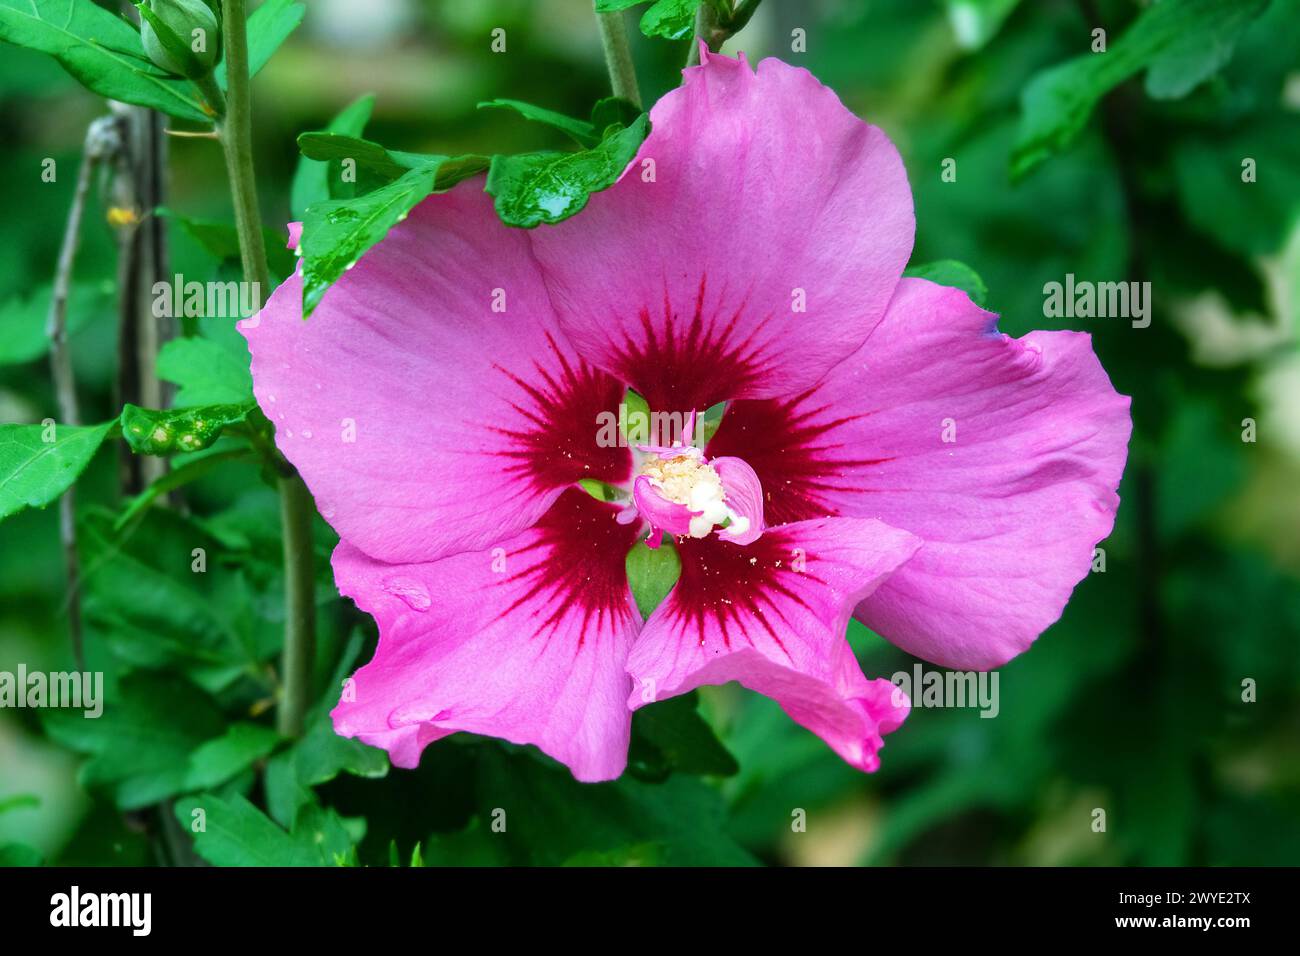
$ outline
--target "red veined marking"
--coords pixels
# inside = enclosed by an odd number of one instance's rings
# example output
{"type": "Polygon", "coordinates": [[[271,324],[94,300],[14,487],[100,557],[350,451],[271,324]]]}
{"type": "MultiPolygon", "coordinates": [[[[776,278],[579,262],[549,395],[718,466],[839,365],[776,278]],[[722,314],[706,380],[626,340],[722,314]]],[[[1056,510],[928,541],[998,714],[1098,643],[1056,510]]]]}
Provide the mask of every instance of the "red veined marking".
{"type": "Polygon", "coordinates": [[[757,379],[763,365],[752,343],[769,319],[764,319],[756,329],[743,336],[735,331],[748,304],[743,303],[730,318],[717,317],[706,323],[704,305],[707,277],[702,277],[691,317],[687,320],[675,311],[665,288],[661,327],[657,327],[648,307],[643,307],[638,314],[644,341],[625,345],[613,361],[613,371],[646,399],[651,409],[658,411],[702,411],[712,405],[741,393],[757,379]]]}
{"type": "Polygon", "coordinates": [[[576,651],[582,647],[589,629],[625,622],[631,617],[625,559],[638,537],[637,524],[620,525],[614,520],[619,508],[596,499],[578,489],[566,490],[531,530],[529,542],[506,555],[510,583],[524,582],[525,590],[504,612],[509,615],[531,604],[530,616],[537,620],[535,635],[549,639],[571,615],[581,614],[576,651]],[[532,561],[520,570],[513,569],[516,561],[532,561]]]}
{"type": "Polygon", "coordinates": [[[489,453],[511,460],[505,469],[528,480],[535,489],[544,491],[571,485],[584,477],[617,484],[629,479],[631,471],[631,455],[626,447],[602,447],[597,444],[599,414],[605,411],[615,415],[626,389],[615,378],[580,361],[575,365],[567,359],[548,332],[547,341],[560,366],[554,371],[536,360],[533,364],[534,375],[527,379],[498,365],[494,366],[522,390],[528,401],[511,402],[511,406],[528,424],[514,429],[490,425],[493,431],[511,440],[508,448],[489,453]]]}
{"type": "Polygon", "coordinates": [[[799,572],[793,569],[794,545],[780,529],[773,529],[748,546],[742,547],[723,541],[714,534],[702,539],[680,538],[677,543],[682,567],[681,576],[669,599],[668,613],[695,641],[703,643],[708,623],[715,624],[727,649],[731,650],[733,638],[741,638],[754,646],[749,624],[758,626],[790,657],[773,623],[791,632],[795,627],[781,611],[781,601],[788,601],[812,611],[793,585],[795,577],[814,583],[822,583],[809,565],[799,572]]]}
{"type": "Polygon", "coordinates": [[[893,460],[889,458],[860,458],[850,455],[847,445],[836,441],[835,431],[841,426],[870,414],[835,416],[830,406],[816,404],[817,385],[792,399],[731,401],[705,453],[710,457],[731,455],[745,459],[758,475],[764,491],[765,519],[770,526],[836,514],[823,496],[828,491],[853,491],[852,471],[893,460]]]}

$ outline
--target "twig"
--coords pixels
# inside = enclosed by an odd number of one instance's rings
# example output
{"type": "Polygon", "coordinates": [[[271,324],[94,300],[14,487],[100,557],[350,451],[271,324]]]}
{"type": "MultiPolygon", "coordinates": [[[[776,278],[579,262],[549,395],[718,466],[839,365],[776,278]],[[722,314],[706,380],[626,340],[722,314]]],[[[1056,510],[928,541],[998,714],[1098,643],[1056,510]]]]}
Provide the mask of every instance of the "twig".
{"type": "MultiPolygon", "coordinates": [[[[75,378],[67,334],[67,307],[84,209],[96,165],[114,154],[121,147],[116,125],[112,117],[101,117],[90,124],[85,138],[83,159],[80,166],[58,259],[47,323],[47,332],[50,342],[51,370],[60,420],[63,425],[76,426],[80,424],[75,378]]],[[[75,517],[75,489],[71,485],[59,500],[60,537],[64,558],[67,592],[67,609],[73,654],[77,667],[84,670],[84,651],[79,589],[79,577],[75,517]]]]}
{"type": "MultiPolygon", "coordinates": [[[[154,285],[166,277],[165,221],[152,212],[165,201],[163,193],[166,142],[162,134],[162,118],[153,110],[112,102],[111,107],[118,119],[122,142],[113,183],[114,206],[132,211],[132,221],[118,229],[118,368],[116,398],[118,405],[130,403],[149,408],[165,408],[167,395],[156,373],[156,360],[161,343],[173,335],[173,320],[156,318],[151,307],[154,285]]],[[[119,471],[123,494],[136,495],[167,471],[166,458],[134,455],[122,442],[119,471]]]]}

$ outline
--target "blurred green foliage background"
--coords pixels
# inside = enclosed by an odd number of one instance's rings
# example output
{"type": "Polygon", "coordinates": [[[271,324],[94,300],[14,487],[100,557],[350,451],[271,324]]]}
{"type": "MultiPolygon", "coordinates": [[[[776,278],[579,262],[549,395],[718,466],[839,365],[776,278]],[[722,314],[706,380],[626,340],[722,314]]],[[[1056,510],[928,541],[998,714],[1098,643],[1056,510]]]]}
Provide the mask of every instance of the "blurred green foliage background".
{"type": "MultiPolygon", "coordinates": [[[[193,861],[181,826],[199,790],[217,836],[200,850],[216,862],[333,862],[302,849],[309,841],[367,865],[408,860],[417,842],[427,863],[1138,864],[1294,864],[1300,861],[1300,32],[1300,2],[1275,0],[1243,32],[1230,63],[1182,98],[1153,100],[1138,76],[1107,95],[1075,142],[1018,181],[1009,174],[1026,85],[1045,70],[1088,51],[1095,25],[1115,40],[1140,12],[1130,0],[935,0],[768,0],[728,49],[804,64],[900,146],[916,197],[916,263],[957,258],[980,273],[1006,333],[1049,327],[1088,330],[1118,390],[1133,397],[1135,434],[1104,570],[1081,582],[1061,621],[1000,674],[1000,714],[983,720],[976,709],[918,709],[887,742],[878,774],[860,776],[767,700],[732,686],[702,691],[699,707],[740,769],[724,777],[707,740],[673,753],[643,721],[628,774],[615,783],[584,787],[536,752],[460,735],[431,746],[418,771],[388,770],[383,754],[333,738],[324,715],[339,678],[371,653],[374,625],[334,593],[327,566],[332,534],[319,524],[320,700],[307,738],[286,749],[264,727],[282,618],[276,498],[254,466],[231,461],[185,489],[185,513],[154,509],[125,541],[114,534],[119,450],[105,447],[79,486],[90,666],[108,673],[110,711],[97,723],[30,711],[0,710],[0,844],[6,859],[92,864],[193,861]],[[1118,319],[1045,319],[1043,285],[1077,279],[1151,281],[1154,305],[1149,329],[1118,319]],[[190,574],[188,554],[198,540],[209,548],[209,574],[190,574]],[[508,833],[491,832],[494,808],[508,808],[508,833]],[[1257,160],[1258,181],[1241,182],[1242,158],[1257,160]],[[791,52],[792,30],[806,30],[806,53],[791,52]],[[1257,423],[1256,441],[1243,441],[1244,419],[1257,423]],[[1106,810],[1106,831],[1094,831],[1094,809],[1106,810]],[[233,740],[241,760],[209,743],[233,740]]],[[[363,92],[377,95],[367,137],[393,148],[451,154],[565,147],[560,133],[474,104],[508,96],[581,117],[609,88],[594,20],[586,0],[309,0],[307,20],[254,82],[256,158],[265,223],[287,222],[298,132],[320,128],[363,92]],[[493,27],[507,30],[507,52],[488,50],[493,27]]],[[[105,107],[45,56],[3,45],[0,71],[0,421],[37,422],[55,411],[40,330],[85,128],[105,107]],[[39,179],[47,156],[62,170],[55,184],[39,179]]],[[[0,525],[0,671],[70,669],[56,508],[24,512],[0,525]]],[[[97,190],[83,231],[72,342],[84,421],[115,416],[115,239],[97,190]]],[[[190,218],[231,220],[219,148],[210,140],[171,138],[166,206],[190,218]]],[[[642,38],[628,14],[646,104],[677,83],[687,44],[642,38]]],[[[170,225],[171,270],[193,278],[234,277],[236,268],[170,225]]],[[[855,624],[852,636],[871,677],[911,669],[913,660],[855,624]]],[[[239,354],[227,320],[205,322],[202,332],[239,354]]]]}

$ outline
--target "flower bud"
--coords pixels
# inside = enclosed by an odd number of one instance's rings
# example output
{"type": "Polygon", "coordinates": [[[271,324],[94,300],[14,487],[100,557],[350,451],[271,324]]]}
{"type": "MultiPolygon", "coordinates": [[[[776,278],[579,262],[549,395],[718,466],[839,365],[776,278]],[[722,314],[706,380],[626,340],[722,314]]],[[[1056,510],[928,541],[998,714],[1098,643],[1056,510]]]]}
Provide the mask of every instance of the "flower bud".
{"type": "Polygon", "coordinates": [[[204,0],[145,0],[137,5],[141,15],[141,37],[145,51],[154,64],[167,72],[193,79],[210,74],[219,60],[221,37],[216,15],[204,0]]]}

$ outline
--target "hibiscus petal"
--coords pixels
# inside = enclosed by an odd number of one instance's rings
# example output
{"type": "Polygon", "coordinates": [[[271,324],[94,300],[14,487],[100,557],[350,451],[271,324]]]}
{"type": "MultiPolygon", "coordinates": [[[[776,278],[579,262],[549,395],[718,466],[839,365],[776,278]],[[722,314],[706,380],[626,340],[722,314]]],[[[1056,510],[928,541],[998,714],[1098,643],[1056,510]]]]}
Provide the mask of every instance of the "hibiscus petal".
{"type": "Polygon", "coordinates": [[[710,463],[719,476],[726,493],[726,502],[730,509],[746,521],[744,531],[738,531],[736,523],[718,532],[721,538],[739,545],[747,545],[760,537],[764,529],[763,491],[756,473],[744,460],[729,456],[714,458],[710,463]]]}
{"type": "Polygon", "coordinates": [[[384,564],[342,541],[332,561],[339,589],[376,618],[381,638],[375,658],[356,673],[350,691],[332,713],[337,732],[387,749],[397,766],[414,767],[427,743],[461,730],[534,745],[568,766],[579,781],[617,778],[625,765],[630,731],[626,656],[639,622],[625,573],[625,558],[636,537],[636,529],[616,522],[616,509],[579,491],[566,491],[535,527],[489,551],[459,554],[426,564],[384,564]]]}
{"type": "Polygon", "coordinates": [[[633,499],[638,513],[650,524],[652,532],[648,545],[653,549],[658,547],[663,533],[675,536],[689,534],[691,519],[697,514],[684,505],[669,501],[660,494],[648,477],[641,475],[636,478],[633,487],[633,499]]]}
{"type": "Polygon", "coordinates": [[[255,396],[277,427],[276,444],[303,475],[325,517],[345,539],[371,556],[387,561],[427,561],[461,550],[483,549],[533,524],[566,487],[585,477],[618,483],[631,474],[629,449],[597,446],[597,415],[616,409],[624,393],[620,383],[582,362],[560,333],[524,233],[501,226],[479,182],[469,182],[425,201],[336,283],[306,323],[301,318],[301,275],[287,279],[257,316],[239,325],[250,345],[255,396]]]}
{"type": "Polygon", "coordinates": [[[702,410],[724,398],[777,396],[810,385],[858,347],[881,317],[911,252],[914,228],[912,197],[898,152],[880,129],[863,123],[807,71],[767,58],[753,71],[745,61],[710,54],[702,65],[685,71],[685,84],[664,96],[651,111],[652,131],[622,178],[612,188],[592,196],[587,209],[577,218],[535,231],[531,238],[565,331],[584,357],[629,383],[657,410],[702,410]],[[654,181],[648,183],[647,161],[654,163],[654,181]]]}
{"type": "Polygon", "coordinates": [[[1094,546],[1111,532],[1131,427],[1128,398],[1117,394],[1091,348],[1089,335],[1071,332],[1034,332],[1017,340],[996,332],[996,317],[974,306],[964,293],[917,279],[903,280],[883,322],[856,355],[833,370],[820,385],[790,401],[732,402],[707,453],[744,455],[770,493],[769,520],[792,521],[830,513],[878,518],[924,539],[923,549],[858,608],[857,617],[907,652],[954,669],[996,667],[1023,651],[1059,616],[1074,586],[1089,572],[1094,546]]]}
{"type": "Polygon", "coordinates": [[[882,735],[898,727],[907,714],[908,702],[888,680],[868,680],[862,673],[844,636],[852,608],[909,558],[921,542],[909,534],[871,520],[832,517],[773,528],[744,548],[715,538],[680,540],[681,576],[673,591],[647,622],[627,661],[635,686],[628,704],[634,708],[702,686],[735,681],[777,700],[792,719],[816,733],[850,764],[868,772],[877,768],[882,735]]]}

